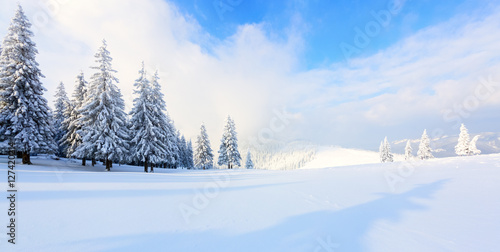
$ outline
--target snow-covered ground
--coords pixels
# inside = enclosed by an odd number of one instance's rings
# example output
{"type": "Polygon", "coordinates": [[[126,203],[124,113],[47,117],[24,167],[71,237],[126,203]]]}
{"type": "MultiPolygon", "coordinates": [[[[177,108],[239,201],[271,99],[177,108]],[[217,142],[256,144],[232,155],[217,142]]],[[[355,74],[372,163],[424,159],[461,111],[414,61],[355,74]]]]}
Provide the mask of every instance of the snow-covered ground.
{"type": "Polygon", "coordinates": [[[33,166],[17,165],[18,195],[18,228],[16,245],[7,244],[7,198],[6,187],[7,173],[6,156],[0,156],[1,197],[0,202],[0,223],[4,226],[0,241],[0,251],[274,251],[499,251],[500,244],[500,154],[471,157],[437,159],[405,165],[401,163],[371,164],[344,167],[282,171],[252,170],[212,170],[198,171],[157,169],[155,174],[141,173],[142,167],[114,166],[111,172],[104,172],[103,166],[83,167],[66,160],[57,161],[33,158],[33,166]],[[388,184],[386,177],[398,179],[388,184]]]}

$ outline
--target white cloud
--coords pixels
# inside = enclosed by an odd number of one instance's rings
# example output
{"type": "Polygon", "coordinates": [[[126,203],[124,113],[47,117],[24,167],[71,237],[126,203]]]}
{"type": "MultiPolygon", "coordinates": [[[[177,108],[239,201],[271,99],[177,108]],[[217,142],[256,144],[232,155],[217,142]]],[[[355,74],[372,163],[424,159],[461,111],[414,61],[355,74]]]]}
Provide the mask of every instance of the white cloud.
{"type": "MultiPolygon", "coordinates": [[[[129,0],[86,1],[46,0],[34,1],[20,0],[29,17],[38,25],[36,39],[40,53],[38,58],[43,72],[47,77],[44,82],[48,90],[46,97],[51,101],[58,81],[64,81],[68,90],[72,90],[75,77],[81,69],[90,77],[94,54],[103,38],[107,40],[127,106],[131,107],[133,82],[136,78],[140,62],[144,60],[150,71],[159,70],[169,112],[182,132],[194,140],[202,120],[206,123],[213,147],[217,149],[225,117],[229,114],[234,117],[242,140],[256,134],[260,128],[268,126],[275,108],[287,107],[296,114],[296,119],[288,128],[289,138],[309,139],[319,142],[366,147],[365,140],[372,138],[376,149],[378,142],[384,135],[410,133],[402,127],[413,128],[415,133],[410,138],[420,134],[425,125],[447,125],[442,119],[442,111],[465,99],[477,87],[479,77],[496,73],[500,66],[500,52],[498,44],[500,40],[500,11],[492,11],[481,19],[476,16],[458,16],[448,22],[427,28],[370,57],[354,59],[347,64],[337,63],[329,67],[304,71],[298,70],[303,45],[302,30],[306,29],[299,15],[294,17],[286,38],[278,38],[265,24],[247,24],[239,27],[234,35],[222,41],[210,36],[191,17],[183,15],[172,4],[162,0],[133,1],[129,0]],[[44,22],[37,21],[44,13],[47,18],[44,22]],[[51,8],[43,8],[41,3],[50,3],[51,8]]],[[[4,17],[12,16],[16,7],[14,1],[1,0],[0,36],[9,23],[4,17]]],[[[497,94],[481,106],[500,106],[500,98],[497,94]]]]}

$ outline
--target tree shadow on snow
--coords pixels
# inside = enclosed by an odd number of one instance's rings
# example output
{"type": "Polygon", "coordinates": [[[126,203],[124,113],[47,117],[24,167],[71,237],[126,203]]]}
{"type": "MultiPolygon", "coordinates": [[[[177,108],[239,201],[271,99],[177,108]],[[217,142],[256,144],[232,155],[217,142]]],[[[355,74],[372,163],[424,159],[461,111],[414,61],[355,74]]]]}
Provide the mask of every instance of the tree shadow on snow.
{"type": "Polygon", "coordinates": [[[145,234],[126,236],[119,236],[94,240],[80,241],[85,243],[104,244],[123,244],[110,251],[253,251],[328,251],[365,251],[364,238],[371,229],[375,222],[383,220],[397,222],[401,220],[403,213],[411,211],[425,211],[427,207],[413,201],[417,199],[431,199],[435,193],[441,189],[448,180],[442,180],[433,183],[422,185],[404,193],[398,194],[382,194],[381,198],[365,203],[336,211],[319,211],[291,217],[274,226],[243,234],[231,234],[226,231],[214,230],[199,232],[168,233],[145,234]],[[339,247],[323,248],[320,240],[326,242],[330,240],[339,247]]]}

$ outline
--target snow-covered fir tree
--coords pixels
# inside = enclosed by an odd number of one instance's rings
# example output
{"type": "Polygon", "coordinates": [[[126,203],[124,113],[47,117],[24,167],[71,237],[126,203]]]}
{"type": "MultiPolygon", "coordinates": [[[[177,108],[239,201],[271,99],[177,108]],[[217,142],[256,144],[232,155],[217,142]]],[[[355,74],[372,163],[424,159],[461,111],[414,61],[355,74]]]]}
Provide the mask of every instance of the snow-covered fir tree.
{"type": "Polygon", "coordinates": [[[179,147],[177,133],[174,123],[171,119],[168,113],[165,115],[164,132],[165,140],[169,145],[168,150],[165,157],[165,165],[169,168],[176,168],[177,163],[179,159],[179,147]]]}
{"type": "Polygon", "coordinates": [[[31,25],[24,12],[21,6],[19,5],[14,17],[12,19],[7,34],[3,40],[2,51],[0,57],[0,137],[13,142],[15,144],[16,150],[22,152],[23,156],[22,160],[23,164],[31,164],[30,157],[30,153],[36,152],[41,153],[52,153],[56,151],[57,146],[54,140],[55,131],[51,123],[52,119],[50,113],[47,100],[42,96],[45,89],[40,80],[43,76],[39,68],[35,58],[38,53],[35,43],[31,39],[34,35],[30,29],[31,25]]]}
{"type": "Polygon", "coordinates": [[[142,162],[144,165],[144,171],[148,173],[148,165],[151,164],[151,172],[155,165],[160,165],[164,160],[164,156],[167,151],[167,146],[163,140],[162,118],[160,114],[163,113],[160,102],[154,89],[147,77],[143,62],[142,67],[139,73],[139,77],[135,82],[134,86],[135,88],[134,93],[138,96],[134,100],[134,106],[131,112],[130,127],[130,131],[132,138],[130,142],[130,160],[133,162],[142,162]]]}
{"type": "Polygon", "coordinates": [[[218,165],[222,166],[223,165],[227,165],[228,169],[232,169],[235,166],[241,166],[241,156],[238,150],[238,142],[236,130],[234,121],[228,116],[226,121],[219,151],[218,150],[219,155],[218,160],[218,165]]]}
{"type": "Polygon", "coordinates": [[[380,162],[383,163],[385,162],[384,144],[384,143],[382,140],[380,143],[379,150],[379,154],[380,162]]]}
{"type": "MultiPolygon", "coordinates": [[[[65,112],[65,119],[62,124],[66,129],[67,127],[67,132],[63,139],[67,147],[67,156],[71,157],[76,150],[78,146],[82,143],[82,138],[80,134],[80,130],[82,129],[82,123],[81,121],[82,115],[81,111],[83,107],[85,100],[87,96],[87,83],[85,80],[83,72],[81,72],[76,79],[76,83],[74,91],[72,95],[72,99],[68,107],[65,112]]],[[[86,166],[86,159],[82,157],[82,165],[86,166]]]]}
{"type": "Polygon", "coordinates": [[[423,132],[419,146],[418,152],[417,154],[419,159],[423,160],[433,158],[432,151],[430,145],[430,140],[427,134],[426,130],[423,131],[425,132],[423,132]]]}
{"type": "Polygon", "coordinates": [[[64,86],[62,81],[57,88],[55,96],[55,109],[53,115],[54,120],[53,122],[56,133],[55,135],[55,139],[58,144],[58,150],[56,153],[57,156],[62,157],[67,157],[67,149],[68,145],[65,142],[64,136],[68,133],[69,125],[63,123],[66,119],[67,114],[67,110],[70,109],[71,105],[64,86]]]}
{"type": "Polygon", "coordinates": [[[410,161],[413,157],[412,152],[413,150],[411,146],[410,140],[408,140],[405,147],[405,159],[406,161],[410,161]]]}
{"type": "Polygon", "coordinates": [[[390,144],[387,139],[387,137],[385,137],[384,141],[382,141],[379,149],[380,153],[380,158],[382,163],[389,162],[393,162],[393,155],[391,152],[390,144]]]}
{"type": "Polygon", "coordinates": [[[212,168],[213,164],[213,155],[208,136],[206,129],[204,124],[202,124],[200,130],[200,134],[197,138],[195,151],[194,156],[194,164],[196,168],[201,169],[208,169],[212,168]]]}
{"type": "Polygon", "coordinates": [[[185,168],[189,167],[188,166],[188,153],[187,147],[188,149],[187,143],[184,136],[182,135],[179,142],[180,150],[179,149],[180,157],[180,167],[185,168]]]}
{"type": "Polygon", "coordinates": [[[458,139],[458,143],[455,147],[455,153],[460,156],[466,156],[471,155],[471,152],[469,148],[470,144],[470,137],[468,133],[468,131],[464,124],[461,124],[459,137],[458,139]]]}
{"type": "Polygon", "coordinates": [[[84,106],[80,111],[83,115],[80,120],[83,125],[81,133],[84,133],[82,144],[78,146],[75,155],[81,158],[86,157],[103,160],[106,165],[106,170],[110,170],[113,161],[123,162],[126,158],[128,146],[127,141],[129,137],[128,130],[126,127],[126,115],[124,111],[124,102],[120,91],[116,85],[119,80],[113,75],[116,71],[112,69],[110,53],[107,49],[107,45],[104,39],[103,44],[99,49],[95,56],[98,66],[91,68],[98,71],[91,78],[90,86],[84,106]]]}
{"type": "Polygon", "coordinates": [[[186,151],[187,159],[187,168],[189,169],[194,168],[193,153],[193,149],[191,139],[188,143],[187,141],[187,153],[186,151]]]}
{"type": "Polygon", "coordinates": [[[481,152],[482,151],[478,149],[476,145],[477,145],[477,142],[480,136],[481,135],[478,135],[474,136],[470,142],[469,150],[472,155],[479,155],[481,152]]]}
{"type": "Polygon", "coordinates": [[[246,161],[245,165],[246,169],[254,169],[254,165],[252,159],[251,160],[251,155],[250,151],[248,151],[246,159],[246,161]]]}
{"type": "Polygon", "coordinates": [[[161,91],[161,86],[159,83],[159,78],[158,71],[155,72],[150,81],[151,85],[153,89],[153,99],[156,100],[156,104],[158,109],[154,111],[155,116],[159,118],[160,128],[161,134],[160,139],[165,146],[165,151],[163,154],[163,158],[162,163],[164,167],[174,168],[176,163],[178,159],[178,146],[177,139],[176,130],[173,122],[167,112],[166,103],[164,99],[164,95],[161,91]]]}

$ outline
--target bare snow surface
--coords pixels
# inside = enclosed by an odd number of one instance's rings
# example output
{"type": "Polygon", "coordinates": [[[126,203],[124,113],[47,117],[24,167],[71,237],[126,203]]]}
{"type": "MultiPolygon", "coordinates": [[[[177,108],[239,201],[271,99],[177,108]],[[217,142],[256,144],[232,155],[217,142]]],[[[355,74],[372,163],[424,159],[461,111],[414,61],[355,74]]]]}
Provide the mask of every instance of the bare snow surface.
{"type": "Polygon", "coordinates": [[[66,160],[57,161],[33,158],[34,166],[17,165],[18,196],[17,209],[17,245],[7,244],[7,168],[5,155],[0,157],[0,174],[2,189],[0,203],[0,222],[3,227],[0,242],[0,251],[250,251],[327,251],[500,251],[500,154],[480,156],[437,159],[412,163],[410,167],[404,163],[369,164],[343,167],[284,171],[250,170],[213,170],[197,171],[156,169],[154,174],[141,173],[142,167],[114,166],[111,172],[104,172],[102,166],[84,167],[66,160]],[[387,183],[387,176],[397,179],[387,183]]]}

